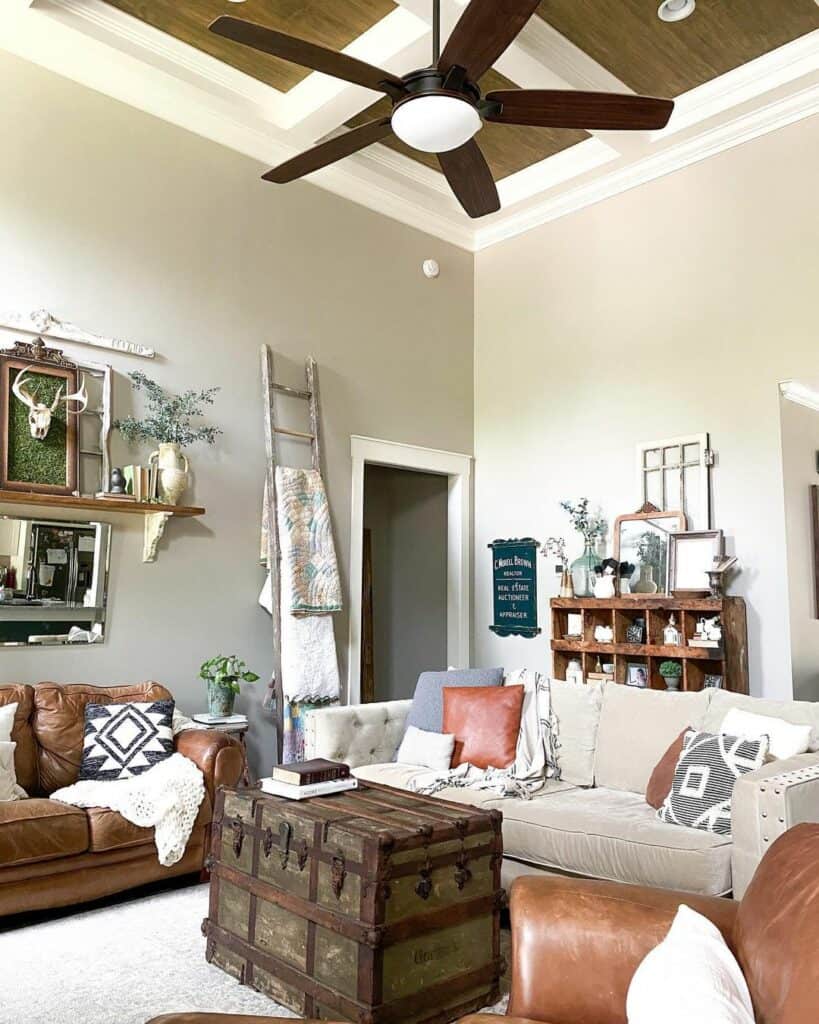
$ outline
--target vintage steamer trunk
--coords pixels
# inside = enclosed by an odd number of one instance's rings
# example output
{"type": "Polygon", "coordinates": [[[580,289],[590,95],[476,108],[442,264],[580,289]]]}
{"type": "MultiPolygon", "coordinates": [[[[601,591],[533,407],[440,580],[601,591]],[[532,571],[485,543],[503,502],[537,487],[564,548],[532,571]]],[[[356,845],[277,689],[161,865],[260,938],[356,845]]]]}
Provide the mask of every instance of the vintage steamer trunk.
{"type": "Polygon", "coordinates": [[[499,918],[503,894],[500,886],[502,814],[426,797],[370,783],[352,792],[300,802],[269,796],[253,789],[220,791],[214,820],[209,917],[203,923],[209,960],[240,980],[304,1016],[351,1020],[367,1024],[442,1024],[498,1000],[501,968],[499,918]]]}

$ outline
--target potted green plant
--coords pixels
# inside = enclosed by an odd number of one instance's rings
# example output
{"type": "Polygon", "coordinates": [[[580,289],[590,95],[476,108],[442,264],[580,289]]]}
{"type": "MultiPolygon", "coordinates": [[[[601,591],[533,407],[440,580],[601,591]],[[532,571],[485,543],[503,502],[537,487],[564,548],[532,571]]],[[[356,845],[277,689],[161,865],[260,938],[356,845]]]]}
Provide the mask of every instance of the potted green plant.
{"type": "Polygon", "coordinates": [[[240,692],[240,681],[251,683],[258,681],[259,676],[248,669],[246,663],[235,655],[225,656],[219,655],[204,662],[200,669],[200,677],[208,683],[208,711],[213,716],[226,716],[232,714],[236,695],[240,692]]]}
{"type": "Polygon", "coordinates": [[[680,679],[682,675],[682,667],[679,661],[665,660],[659,667],[659,672],[666,684],[667,690],[677,691],[680,687],[680,679]]]}
{"type": "Polygon", "coordinates": [[[175,505],[188,485],[188,461],[181,449],[199,441],[212,445],[222,431],[217,427],[209,425],[193,425],[191,419],[204,415],[205,407],[213,404],[218,387],[207,388],[200,391],[188,390],[177,396],[171,396],[157,383],[140,371],[129,372],[134,389],[145,392],[149,413],[143,421],[130,417],[116,420],[113,425],[130,445],[152,439],[158,443],[158,449],[149,456],[149,464],[156,460],[158,467],[160,497],[164,503],[175,505]]]}

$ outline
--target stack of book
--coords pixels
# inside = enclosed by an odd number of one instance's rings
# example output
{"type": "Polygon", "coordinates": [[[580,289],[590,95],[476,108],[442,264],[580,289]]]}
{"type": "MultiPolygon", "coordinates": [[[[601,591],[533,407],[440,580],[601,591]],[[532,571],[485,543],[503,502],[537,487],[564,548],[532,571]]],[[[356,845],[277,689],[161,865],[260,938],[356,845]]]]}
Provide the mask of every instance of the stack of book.
{"type": "Polygon", "coordinates": [[[192,717],[195,722],[212,728],[233,729],[247,727],[249,723],[246,715],[240,714],[218,715],[207,713],[195,714],[192,717]]]}
{"type": "Polygon", "coordinates": [[[158,465],[154,462],[151,466],[131,465],[123,467],[123,473],[126,483],[126,493],[132,496],[138,502],[147,502],[156,501],[158,497],[158,465]]]}
{"type": "Polygon", "coordinates": [[[262,790],[272,795],[298,800],[334,794],[358,788],[357,780],[351,776],[349,766],[342,763],[319,758],[304,762],[278,766],[273,768],[271,777],[259,780],[262,790]]]}

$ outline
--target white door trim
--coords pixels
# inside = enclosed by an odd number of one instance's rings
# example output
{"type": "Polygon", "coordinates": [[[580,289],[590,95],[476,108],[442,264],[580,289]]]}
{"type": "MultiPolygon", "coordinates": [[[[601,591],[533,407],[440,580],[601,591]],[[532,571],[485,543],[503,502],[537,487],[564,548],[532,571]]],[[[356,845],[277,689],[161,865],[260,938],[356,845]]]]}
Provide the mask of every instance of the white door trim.
{"type": "Polygon", "coordinates": [[[364,472],[366,464],[381,465],[448,476],[447,609],[447,665],[468,667],[470,654],[471,502],[471,476],[472,456],[365,437],[351,435],[352,474],[352,499],[350,553],[350,606],[348,652],[348,704],[360,704],[361,585],[363,557],[364,472]]]}

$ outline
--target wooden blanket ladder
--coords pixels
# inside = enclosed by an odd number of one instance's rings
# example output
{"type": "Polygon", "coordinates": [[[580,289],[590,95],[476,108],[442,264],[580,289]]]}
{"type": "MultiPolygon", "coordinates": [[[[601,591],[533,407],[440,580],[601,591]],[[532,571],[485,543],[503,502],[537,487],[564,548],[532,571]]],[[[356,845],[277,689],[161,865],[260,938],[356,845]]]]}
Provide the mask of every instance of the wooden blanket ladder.
{"type": "Polygon", "coordinates": [[[277,383],[274,377],[274,356],[268,345],[263,344],[260,350],[266,458],[265,516],[268,524],[267,535],[267,564],[270,575],[272,612],[275,719],[277,735],[277,760],[281,763],[284,731],[284,699],[281,672],[280,546],[278,534],[275,479],[275,468],[279,464],[277,436],[281,435],[310,441],[312,468],[321,473],[321,452],[318,368],[314,358],[308,357],[305,364],[305,389],[300,389],[277,383]],[[281,427],[277,424],[275,397],[277,393],[307,401],[309,409],[310,432],[281,427]]]}

